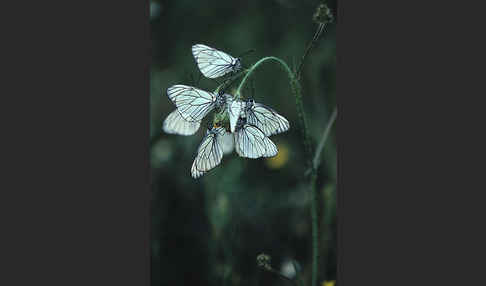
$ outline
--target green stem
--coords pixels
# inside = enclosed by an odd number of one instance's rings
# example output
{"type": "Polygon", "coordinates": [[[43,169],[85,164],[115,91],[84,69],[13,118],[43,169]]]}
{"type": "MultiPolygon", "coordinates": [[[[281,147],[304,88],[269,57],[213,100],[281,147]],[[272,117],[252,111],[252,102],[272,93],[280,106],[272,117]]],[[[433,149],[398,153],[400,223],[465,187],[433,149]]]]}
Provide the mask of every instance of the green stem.
{"type": "Polygon", "coordinates": [[[246,73],[243,79],[240,83],[235,94],[235,95],[238,100],[241,94],[241,90],[245,84],[249,76],[253,73],[255,69],[263,63],[263,62],[272,60],[275,61],[279,62],[286,70],[290,78],[292,79],[294,78],[294,74],[293,73],[286,63],[282,60],[276,57],[271,56],[269,57],[265,57],[261,59],[251,66],[249,70],[246,73]]]}
{"type": "Polygon", "coordinates": [[[315,155],[313,161],[313,168],[317,170],[319,166],[320,162],[320,156],[326,141],[329,135],[330,130],[337,116],[337,108],[336,106],[333,112],[330,117],[329,121],[324,130],[323,135],[319,144],[316,149],[315,155]]]}
{"type": "Polygon", "coordinates": [[[241,91],[250,75],[263,63],[266,61],[276,61],[285,69],[289,77],[291,89],[295,97],[297,113],[299,118],[299,123],[304,145],[304,150],[307,160],[307,164],[312,170],[310,181],[310,189],[312,198],[311,201],[312,236],[312,247],[313,251],[312,268],[312,286],[317,286],[318,256],[318,219],[317,217],[318,201],[315,185],[317,177],[317,173],[312,164],[312,150],[308,133],[307,120],[304,109],[300,84],[295,74],[284,61],[276,57],[270,56],[261,59],[254,64],[248,71],[240,83],[235,94],[235,98],[239,99],[241,95],[241,91]]]}
{"type": "Polygon", "coordinates": [[[239,99],[241,95],[241,91],[250,76],[260,65],[266,61],[276,61],[284,68],[288,75],[290,82],[291,88],[296,100],[296,105],[298,117],[299,118],[300,130],[301,131],[304,144],[304,148],[306,153],[306,158],[308,158],[308,163],[310,168],[312,165],[312,152],[308,135],[307,121],[304,110],[303,104],[300,84],[298,80],[295,75],[286,63],[282,60],[276,57],[270,56],[261,59],[251,66],[246,73],[244,77],[240,83],[235,94],[235,98],[239,99]]]}
{"type": "Polygon", "coordinates": [[[317,284],[318,261],[319,255],[318,240],[318,201],[316,183],[317,177],[317,173],[315,169],[313,169],[311,175],[310,181],[311,203],[311,210],[312,232],[312,242],[313,240],[312,249],[313,249],[312,254],[312,286],[316,286],[317,284]]]}

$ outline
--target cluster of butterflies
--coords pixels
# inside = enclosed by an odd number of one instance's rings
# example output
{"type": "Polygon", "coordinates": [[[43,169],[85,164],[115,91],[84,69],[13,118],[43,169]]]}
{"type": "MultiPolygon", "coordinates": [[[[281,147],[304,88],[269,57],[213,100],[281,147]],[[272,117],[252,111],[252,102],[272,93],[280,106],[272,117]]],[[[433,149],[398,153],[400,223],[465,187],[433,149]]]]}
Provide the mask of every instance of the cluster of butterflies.
{"type": "MultiPolygon", "coordinates": [[[[167,88],[167,95],[177,108],[167,116],[163,124],[163,129],[165,133],[189,136],[195,134],[199,128],[204,117],[214,110],[221,114],[227,113],[229,120],[229,128],[225,128],[222,122],[214,122],[208,129],[205,136],[199,146],[191,170],[192,178],[198,178],[221,163],[223,154],[231,153],[234,149],[239,156],[248,158],[272,157],[278,154],[277,146],[267,137],[289,130],[289,121],[269,107],[249,99],[244,101],[222,91],[216,92],[210,92],[186,85],[175,85],[167,88]]],[[[231,56],[223,52],[201,44],[197,44],[192,47],[192,53],[201,72],[205,77],[216,78],[232,73],[237,73],[241,68],[240,59],[231,56]]]]}

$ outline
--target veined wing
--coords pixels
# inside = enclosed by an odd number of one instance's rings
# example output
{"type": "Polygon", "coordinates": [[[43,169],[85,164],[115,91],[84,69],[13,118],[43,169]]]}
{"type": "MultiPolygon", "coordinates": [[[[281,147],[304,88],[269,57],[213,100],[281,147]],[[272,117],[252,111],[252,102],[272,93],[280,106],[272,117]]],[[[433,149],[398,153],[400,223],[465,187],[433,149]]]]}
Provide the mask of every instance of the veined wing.
{"type": "Polygon", "coordinates": [[[223,52],[207,46],[202,44],[197,44],[192,46],[192,52],[198,66],[201,72],[205,77],[212,78],[217,78],[222,76],[232,71],[236,71],[237,63],[238,59],[235,58],[223,52]]]}
{"type": "Polygon", "coordinates": [[[249,103],[250,105],[246,110],[247,123],[254,125],[261,129],[266,136],[269,136],[284,132],[288,130],[290,126],[288,120],[279,114],[271,108],[259,103],[249,103]]]}
{"type": "Polygon", "coordinates": [[[216,99],[217,95],[213,93],[201,90],[190,86],[182,85],[175,85],[167,89],[167,94],[169,98],[176,106],[179,112],[183,119],[192,122],[201,121],[210,111],[214,109],[216,99]]]}
{"type": "Polygon", "coordinates": [[[195,179],[196,179],[202,176],[206,172],[199,171],[197,170],[196,165],[196,161],[194,161],[191,168],[191,176],[195,179]]]}
{"type": "Polygon", "coordinates": [[[210,130],[208,130],[206,134],[198,148],[197,155],[195,159],[194,163],[198,172],[206,172],[218,165],[221,162],[223,154],[222,141],[223,137],[226,132],[223,127],[214,127],[210,130]]]}
{"type": "Polygon", "coordinates": [[[180,114],[178,110],[175,110],[169,114],[166,118],[163,123],[163,129],[164,133],[182,135],[186,136],[195,134],[200,127],[201,121],[197,121],[191,122],[185,120],[180,114]]]}
{"type": "Polygon", "coordinates": [[[251,158],[268,157],[272,157],[276,155],[278,151],[276,145],[256,126],[245,123],[242,127],[238,129],[236,133],[234,133],[235,139],[235,148],[237,153],[242,157],[251,158]]]}
{"type": "Polygon", "coordinates": [[[236,131],[235,130],[239,117],[240,117],[244,107],[247,104],[243,101],[234,99],[232,96],[227,106],[228,110],[230,125],[230,129],[232,133],[236,131]]]}

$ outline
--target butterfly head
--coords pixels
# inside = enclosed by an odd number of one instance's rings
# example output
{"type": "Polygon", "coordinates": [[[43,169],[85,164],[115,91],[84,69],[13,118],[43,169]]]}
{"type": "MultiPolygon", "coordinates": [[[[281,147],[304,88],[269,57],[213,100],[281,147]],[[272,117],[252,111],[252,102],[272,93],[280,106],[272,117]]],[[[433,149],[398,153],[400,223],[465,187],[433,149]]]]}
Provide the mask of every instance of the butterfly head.
{"type": "Polygon", "coordinates": [[[241,68],[241,63],[240,58],[235,58],[235,59],[232,65],[233,71],[234,72],[238,72],[241,68]]]}
{"type": "Polygon", "coordinates": [[[237,131],[243,127],[246,123],[246,117],[239,117],[237,123],[236,122],[236,126],[235,130],[237,131]]]}
{"type": "Polygon", "coordinates": [[[224,107],[227,102],[230,95],[226,94],[223,90],[220,90],[216,98],[216,104],[215,102],[216,108],[221,109],[224,107]]]}
{"type": "Polygon", "coordinates": [[[249,98],[248,100],[247,98],[246,107],[247,109],[252,108],[254,106],[255,102],[253,99],[254,98],[249,98]]]}

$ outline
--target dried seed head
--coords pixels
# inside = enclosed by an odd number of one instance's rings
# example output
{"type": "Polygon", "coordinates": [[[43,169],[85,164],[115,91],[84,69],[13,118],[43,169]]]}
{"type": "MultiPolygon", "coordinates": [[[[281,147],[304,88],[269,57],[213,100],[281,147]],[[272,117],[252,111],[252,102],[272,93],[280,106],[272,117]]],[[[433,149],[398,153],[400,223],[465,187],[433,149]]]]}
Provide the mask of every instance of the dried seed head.
{"type": "Polygon", "coordinates": [[[331,11],[327,5],[327,4],[322,3],[317,7],[316,11],[313,16],[313,21],[317,23],[322,24],[332,23],[334,20],[334,18],[331,12],[331,11]]]}
{"type": "Polygon", "coordinates": [[[262,253],[257,256],[257,263],[258,267],[260,267],[264,268],[268,270],[270,270],[272,269],[271,264],[271,258],[269,255],[262,253]]]}

